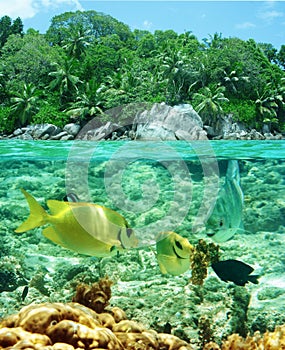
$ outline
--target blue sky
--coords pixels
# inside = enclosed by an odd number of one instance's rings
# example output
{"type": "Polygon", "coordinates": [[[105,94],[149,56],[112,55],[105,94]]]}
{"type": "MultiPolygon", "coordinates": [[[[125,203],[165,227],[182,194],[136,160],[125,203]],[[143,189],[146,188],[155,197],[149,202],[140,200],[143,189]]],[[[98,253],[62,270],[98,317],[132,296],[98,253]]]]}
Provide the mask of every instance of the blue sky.
{"type": "Polygon", "coordinates": [[[108,14],[129,25],[131,29],[146,29],[152,32],[157,29],[165,30],[172,29],[178,33],[190,31],[201,40],[216,32],[221,33],[223,37],[238,37],[245,40],[251,38],[259,42],[272,43],[278,50],[285,41],[285,1],[167,1],[163,0],[157,1],[112,1],[106,0],[102,1],[88,0],[0,0],[0,17],[7,15],[14,19],[19,16],[23,21],[25,30],[31,27],[43,33],[48,29],[52,17],[67,11],[84,10],[94,10],[108,14]]]}

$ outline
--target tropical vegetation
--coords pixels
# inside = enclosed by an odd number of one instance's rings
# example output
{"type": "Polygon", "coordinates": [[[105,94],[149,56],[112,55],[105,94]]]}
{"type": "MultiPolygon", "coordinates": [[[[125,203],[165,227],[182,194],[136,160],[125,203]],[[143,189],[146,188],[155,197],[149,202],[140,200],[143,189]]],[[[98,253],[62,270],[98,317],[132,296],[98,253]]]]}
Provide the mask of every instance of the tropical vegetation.
{"type": "Polygon", "coordinates": [[[101,118],[105,111],[111,108],[132,103],[145,102],[149,103],[162,102],[172,105],[183,103],[191,103],[200,114],[204,122],[209,125],[215,125],[224,114],[231,114],[236,121],[244,122],[250,127],[260,128],[266,123],[277,130],[284,131],[285,113],[285,44],[278,50],[269,43],[258,43],[251,39],[245,41],[235,37],[225,38],[218,32],[201,41],[190,31],[179,34],[171,30],[157,30],[152,33],[145,30],[132,30],[125,24],[110,16],[94,11],[64,13],[53,18],[47,31],[43,34],[31,28],[25,32],[20,18],[13,20],[7,16],[0,18],[0,131],[8,133],[18,126],[24,126],[30,123],[51,122],[60,127],[71,120],[83,123],[94,117],[101,118]]]}

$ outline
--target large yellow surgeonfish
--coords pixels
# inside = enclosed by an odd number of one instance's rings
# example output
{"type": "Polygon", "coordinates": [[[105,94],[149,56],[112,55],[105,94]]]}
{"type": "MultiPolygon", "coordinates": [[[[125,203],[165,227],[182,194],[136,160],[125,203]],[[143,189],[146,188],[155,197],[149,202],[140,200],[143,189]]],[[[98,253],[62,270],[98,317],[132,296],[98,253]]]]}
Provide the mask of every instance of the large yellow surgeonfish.
{"type": "Polygon", "coordinates": [[[47,200],[47,206],[49,207],[51,214],[47,213],[31,194],[22,189],[22,192],[25,196],[30,208],[30,214],[27,220],[20,225],[15,231],[19,233],[24,232],[47,224],[50,225],[42,230],[43,235],[55,243],[64,247],[82,254],[98,257],[103,257],[116,254],[117,249],[130,248],[136,247],[138,243],[133,230],[129,226],[125,218],[115,211],[105,207],[93,203],[77,202],[69,202],[54,200],[47,200]]]}
{"type": "Polygon", "coordinates": [[[159,234],[156,240],[156,246],[157,254],[156,254],[160,269],[163,274],[168,273],[172,275],[179,275],[187,271],[190,267],[190,258],[193,251],[193,247],[186,238],[185,238],[174,232],[171,231],[167,232],[163,232],[159,234]]]}

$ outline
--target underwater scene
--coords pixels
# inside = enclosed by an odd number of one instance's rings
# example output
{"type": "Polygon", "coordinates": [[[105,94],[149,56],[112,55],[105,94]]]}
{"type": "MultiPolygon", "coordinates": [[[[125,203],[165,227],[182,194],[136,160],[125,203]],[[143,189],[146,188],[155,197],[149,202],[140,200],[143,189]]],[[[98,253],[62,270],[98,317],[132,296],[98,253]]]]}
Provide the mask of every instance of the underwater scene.
{"type": "MultiPolygon", "coordinates": [[[[129,141],[37,141],[3,140],[0,144],[0,219],[1,240],[0,279],[0,319],[16,313],[25,306],[42,303],[71,302],[78,286],[83,283],[89,285],[107,278],[112,282],[109,306],[121,308],[128,318],[158,333],[171,334],[188,343],[189,347],[124,346],[125,349],[218,349],[224,339],[235,333],[244,337],[257,331],[261,334],[274,331],[275,327],[285,323],[285,141],[197,141],[151,142],[129,141]]],[[[121,349],[115,345],[101,348],[121,349]]],[[[244,349],[225,346],[221,349],[244,349]]]]}

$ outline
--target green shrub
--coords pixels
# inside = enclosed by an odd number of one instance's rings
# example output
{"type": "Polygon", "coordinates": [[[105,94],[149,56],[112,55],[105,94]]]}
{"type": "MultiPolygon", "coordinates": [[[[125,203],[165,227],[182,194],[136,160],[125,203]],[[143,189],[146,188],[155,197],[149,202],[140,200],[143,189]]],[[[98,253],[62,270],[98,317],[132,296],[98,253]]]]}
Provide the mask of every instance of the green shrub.
{"type": "Polygon", "coordinates": [[[40,108],[38,113],[32,117],[32,124],[36,124],[49,123],[53,124],[59,127],[62,127],[68,123],[70,119],[65,112],[60,111],[56,106],[47,103],[43,103],[40,108]]]}
{"type": "Polygon", "coordinates": [[[15,117],[12,115],[10,107],[0,105],[0,132],[3,133],[11,133],[15,128],[15,117]]]}
{"type": "Polygon", "coordinates": [[[252,125],[255,124],[256,118],[256,109],[254,101],[250,100],[242,100],[236,99],[232,100],[232,98],[229,102],[223,105],[223,109],[226,114],[233,114],[233,118],[235,121],[242,122],[248,125],[252,125]]]}

